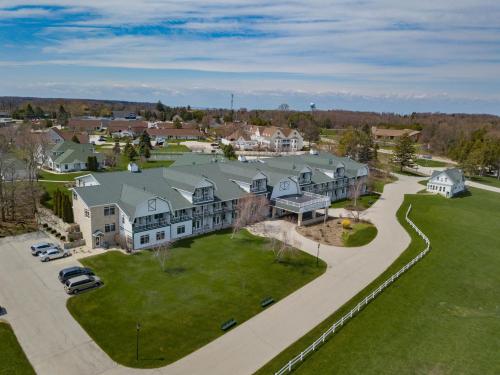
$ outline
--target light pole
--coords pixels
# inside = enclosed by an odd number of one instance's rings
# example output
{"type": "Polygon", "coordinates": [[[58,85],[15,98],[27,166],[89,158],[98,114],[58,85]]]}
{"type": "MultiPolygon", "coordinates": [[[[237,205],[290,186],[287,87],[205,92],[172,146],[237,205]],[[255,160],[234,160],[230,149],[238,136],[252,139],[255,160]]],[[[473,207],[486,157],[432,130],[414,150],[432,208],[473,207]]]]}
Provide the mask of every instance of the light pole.
{"type": "Polygon", "coordinates": [[[139,358],[139,334],[141,327],[140,323],[138,322],[137,321],[136,328],[136,359],[138,362],[139,358]]]}
{"type": "Polygon", "coordinates": [[[317,250],[316,263],[317,267],[319,264],[319,257],[320,243],[318,242],[317,250]]]}

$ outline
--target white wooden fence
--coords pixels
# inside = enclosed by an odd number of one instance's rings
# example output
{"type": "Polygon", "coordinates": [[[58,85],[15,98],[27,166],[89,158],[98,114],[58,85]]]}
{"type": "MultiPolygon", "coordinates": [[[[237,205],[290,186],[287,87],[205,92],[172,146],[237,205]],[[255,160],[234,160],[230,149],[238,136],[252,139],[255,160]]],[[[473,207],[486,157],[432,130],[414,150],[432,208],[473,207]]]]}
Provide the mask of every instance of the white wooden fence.
{"type": "Polygon", "coordinates": [[[351,310],[337,321],[308,347],[303,351],[292,359],[278,371],[274,375],[280,375],[291,372],[295,366],[305,360],[308,355],[317,349],[331,336],[344,325],[344,324],[358,313],[369,303],[373,300],[386,288],[405,272],[425,256],[430,250],[430,242],[426,235],[411,221],[408,216],[412,207],[410,204],[406,213],[405,218],[410,225],[426,243],[425,249],[397,272],[391,276],[386,280],[377,288],[368,295],[351,310]]]}

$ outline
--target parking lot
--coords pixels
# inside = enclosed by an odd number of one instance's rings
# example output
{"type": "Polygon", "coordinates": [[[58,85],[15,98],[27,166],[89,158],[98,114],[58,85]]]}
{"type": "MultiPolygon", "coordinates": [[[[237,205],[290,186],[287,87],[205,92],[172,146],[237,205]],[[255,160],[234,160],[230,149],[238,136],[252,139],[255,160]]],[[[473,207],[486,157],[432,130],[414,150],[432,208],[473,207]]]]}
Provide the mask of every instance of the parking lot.
{"type": "Polygon", "coordinates": [[[0,305],[6,308],[7,314],[2,317],[9,321],[21,345],[37,373],[50,375],[67,373],[76,374],[99,374],[116,366],[97,346],[71,316],[65,306],[68,297],[57,277],[59,270],[66,267],[80,265],[75,256],[55,260],[45,263],[40,262],[38,258],[31,255],[30,246],[37,242],[52,242],[43,233],[34,233],[21,236],[0,239],[0,305]]]}

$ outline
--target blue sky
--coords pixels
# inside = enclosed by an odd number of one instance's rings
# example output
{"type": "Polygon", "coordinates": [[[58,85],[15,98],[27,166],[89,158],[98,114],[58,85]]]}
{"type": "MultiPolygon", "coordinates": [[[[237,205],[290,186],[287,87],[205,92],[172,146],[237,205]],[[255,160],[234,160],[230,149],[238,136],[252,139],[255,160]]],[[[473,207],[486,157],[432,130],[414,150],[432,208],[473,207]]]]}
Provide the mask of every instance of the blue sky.
{"type": "Polygon", "coordinates": [[[0,95],[86,98],[155,101],[159,99],[171,105],[191,105],[197,107],[229,107],[231,91],[235,94],[235,107],[274,108],[283,102],[296,109],[306,109],[311,101],[319,108],[385,111],[405,113],[420,111],[500,113],[500,2],[491,0],[377,0],[240,1],[236,0],[193,1],[129,0],[42,0],[34,1],[0,0],[0,95]]]}

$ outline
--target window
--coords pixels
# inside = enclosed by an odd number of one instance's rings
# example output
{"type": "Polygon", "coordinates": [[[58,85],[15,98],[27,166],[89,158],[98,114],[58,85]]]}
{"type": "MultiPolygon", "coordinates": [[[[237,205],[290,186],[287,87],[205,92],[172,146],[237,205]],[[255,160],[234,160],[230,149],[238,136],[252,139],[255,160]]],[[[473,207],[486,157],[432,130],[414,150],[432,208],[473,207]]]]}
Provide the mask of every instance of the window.
{"type": "Polygon", "coordinates": [[[150,239],[149,235],[141,235],[140,238],[140,242],[141,246],[143,244],[148,244],[150,240],[150,239]]]}
{"type": "Polygon", "coordinates": [[[90,213],[88,209],[84,209],[84,216],[88,218],[90,217],[90,213]]]}
{"type": "Polygon", "coordinates": [[[126,217],[122,216],[121,219],[122,224],[126,223],[125,222],[124,218],[126,217]]]}
{"type": "Polygon", "coordinates": [[[115,213],[115,207],[113,206],[105,206],[104,209],[104,215],[107,216],[114,215],[115,213]]]}
{"type": "Polygon", "coordinates": [[[73,194],[73,200],[77,200],[77,195],[74,191],[73,194]]]}
{"type": "Polygon", "coordinates": [[[163,231],[158,231],[160,232],[156,232],[156,239],[157,241],[164,240],[165,238],[165,232],[163,231]]]}
{"type": "Polygon", "coordinates": [[[181,234],[185,233],[185,227],[183,224],[182,226],[178,226],[177,229],[177,233],[178,235],[181,234]]]}
{"type": "Polygon", "coordinates": [[[105,224],[105,232],[114,232],[116,230],[115,223],[110,223],[112,224],[105,224]]]}

